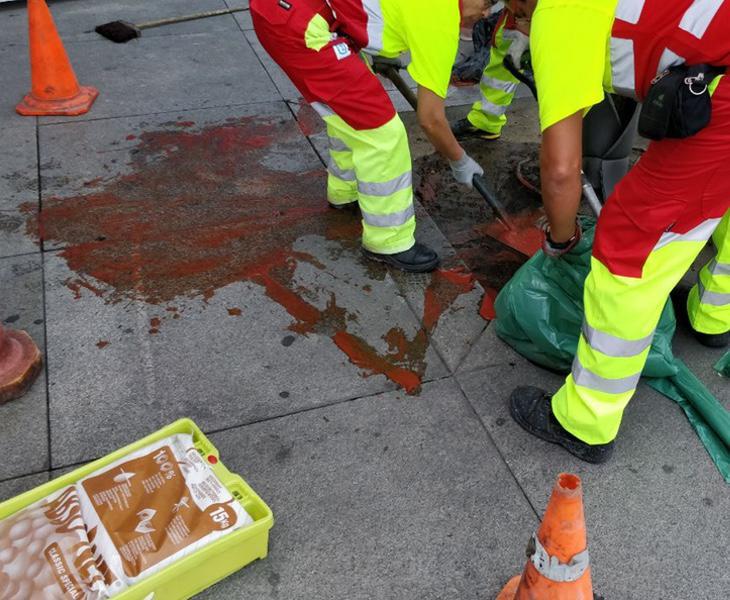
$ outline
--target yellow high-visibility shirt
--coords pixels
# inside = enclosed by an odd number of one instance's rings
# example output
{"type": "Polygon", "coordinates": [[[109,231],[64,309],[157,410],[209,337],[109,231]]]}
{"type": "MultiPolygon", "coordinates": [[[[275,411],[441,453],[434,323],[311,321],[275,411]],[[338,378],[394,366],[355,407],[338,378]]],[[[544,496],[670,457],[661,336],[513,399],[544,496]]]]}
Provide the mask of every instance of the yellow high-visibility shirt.
{"type": "Polygon", "coordinates": [[[411,61],[407,69],[412,78],[420,85],[430,90],[442,98],[446,97],[451,75],[451,71],[458,52],[460,20],[459,0],[438,0],[427,2],[420,0],[381,0],[380,4],[382,10],[384,23],[383,28],[382,49],[379,54],[388,57],[395,57],[404,52],[410,51],[411,61]]]}
{"type": "Polygon", "coordinates": [[[538,94],[540,125],[542,131],[561,120],[601,102],[604,97],[604,84],[610,81],[610,68],[608,64],[610,36],[618,0],[539,0],[532,18],[530,37],[531,58],[538,94]]]}

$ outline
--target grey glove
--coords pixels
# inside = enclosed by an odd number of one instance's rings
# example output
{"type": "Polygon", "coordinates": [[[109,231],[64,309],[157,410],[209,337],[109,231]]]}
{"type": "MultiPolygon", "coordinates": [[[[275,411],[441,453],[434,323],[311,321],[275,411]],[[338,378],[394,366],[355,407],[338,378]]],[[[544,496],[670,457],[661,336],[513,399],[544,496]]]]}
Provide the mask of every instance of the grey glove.
{"type": "Polygon", "coordinates": [[[483,175],[484,173],[483,168],[465,152],[463,155],[458,161],[449,161],[450,166],[455,180],[471,189],[473,186],[472,180],[475,175],[483,175]]]}

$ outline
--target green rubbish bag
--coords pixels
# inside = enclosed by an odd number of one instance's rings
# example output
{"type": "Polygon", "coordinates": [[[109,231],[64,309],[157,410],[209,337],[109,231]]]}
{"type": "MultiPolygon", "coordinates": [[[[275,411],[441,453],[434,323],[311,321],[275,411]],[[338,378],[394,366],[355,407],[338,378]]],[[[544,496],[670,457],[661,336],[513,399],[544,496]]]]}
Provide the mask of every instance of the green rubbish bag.
{"type": "Polygon", "coordinates": [[[714,369],[722,376],[730,378],[730,352],[728,352],[714,365],[714,369]]]}
{"type": "MultiPolygon", "coordinates": [[[[498,295],[495,306],[497,316],[496,333],[520,354],[536,364],[561,373],[569,372],[576,352],[583,319],[583,286],[589,272],[595,220],[585,217],[582,219],[583,237],[574,250],[557,261],[539,251],[525,263],[498,295]]],[[[672,303],[666,302],[642,375],[650,377],[666,377],[677,373],[671,343],[675,330],[676,322],[672,303]]]]}
{"type": "MultiPolygon", "coordinates": [[[[582,218],[583,238],[574,250],[559,259],[550,258],[539,251],[523,265],[498,295],[495,304],[497,318],[495,323],[497,335],[528,360],[551,370],[565,373],[569,372],[576,352],[583,319],[583,285],[589,272],[595,225],[594,219],[582,218]]],[[[726,482],[730,483],[730,414],[680,360],[673,356],[672,343],[676,322],[672,304],[669,300],[663,310],[643,372],[649,385],[678,404],[683,410],[726,482]]],[[[720,374],[730,375],[730,352],[715,367],[720,374]]]]}

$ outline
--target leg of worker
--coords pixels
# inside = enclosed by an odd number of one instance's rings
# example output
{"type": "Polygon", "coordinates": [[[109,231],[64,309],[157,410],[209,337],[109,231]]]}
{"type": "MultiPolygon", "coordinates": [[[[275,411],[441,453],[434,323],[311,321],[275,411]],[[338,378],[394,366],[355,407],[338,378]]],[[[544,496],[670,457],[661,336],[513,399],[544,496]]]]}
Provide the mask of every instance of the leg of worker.
{"type": "Polygon", "coordinates": [[[498,137],[507,121],[506,111],[512,102],[519,82],[503,65],[503,60],[510,50],[516,30],[504,28],[507,21],[503,18],[498,25],[495,34],[488,63],[483,73],[480,83],[481,100],[474,103],[466,119],[476,128],[494,136],[498,137]]]}
{"type": "Polygon", "coordinates": [[[328,172],[327,195],[329,203],[335,206],[343,206],[357,201],[358,197],[357,184],[352,150],[338,134],[336,130],[328,123],[327,124],[329,159],[327,168],[328,172]]]}
{"type": "MultiPolygon", "coordinates": [[[[585,320],[572,370],[564,385],[553,397],[552,406],[554,415],[565,429],[584,442],[595,445],[608,443],[616,437],[624,409],[634,393],[649,352],[655,329],[670,292],[690,266],[707,240],[681,236],[670,243],[659,245],[648,255],[640,277],[627,277],[612,273],[610,268],[594,256],[591,262],[591,271],[586,281],[584,298],[585,320]]],[[[600,236],[615,236],[620,230],[618,224],[629,226],[629,216],[622,219],[614,219],[618,226],[607,226],[597,232],[597,243],[600,236]]]]}
{"type": "Polygon", "coordinates": [[[326,118],[327,125],[333,136],[343,140],[351,149],[357,181],[358,198],[363,220],[363,245],[366,249],[379,254],[395,254],[411,248],[414,243],[415,220],[413,204],[411,162],[406,131],[400,118],[396,114],[387,122],[378,128],[359,130],[354,129],[337,114],[326,118]]]}
{"type": "Polygon", "coordinates": [[[698,284],[693,287],[688,298],[688,312],[691,324],[696,331],[707,334],[723,334],[730,331],[730,211],[728,211],[713,235],[713,240],[716,250],[716,255],[710,262],[701,269],[698,278],[698,284]]]}

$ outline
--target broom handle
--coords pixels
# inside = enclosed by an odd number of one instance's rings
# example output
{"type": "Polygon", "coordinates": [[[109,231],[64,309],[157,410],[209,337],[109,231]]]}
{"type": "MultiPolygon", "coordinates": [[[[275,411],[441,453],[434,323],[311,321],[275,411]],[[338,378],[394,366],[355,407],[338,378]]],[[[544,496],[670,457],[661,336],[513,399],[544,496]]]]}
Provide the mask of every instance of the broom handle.
{"type": "Polygon", "coordinates": [[[250,10],[247,8],[236,8],[232,9],[225,9],[210,11],[182,16],[163,19],[136,24],[136,27],[140,29],[147,29],[172,24],[193,20],[235,13],[250,10]]]}

